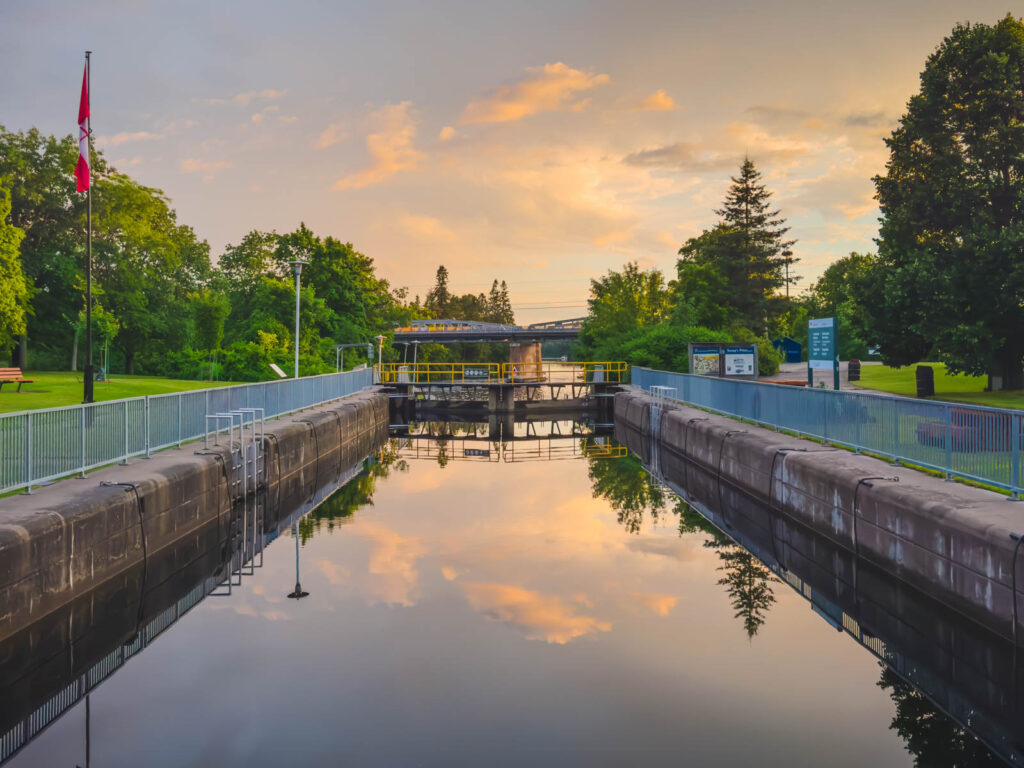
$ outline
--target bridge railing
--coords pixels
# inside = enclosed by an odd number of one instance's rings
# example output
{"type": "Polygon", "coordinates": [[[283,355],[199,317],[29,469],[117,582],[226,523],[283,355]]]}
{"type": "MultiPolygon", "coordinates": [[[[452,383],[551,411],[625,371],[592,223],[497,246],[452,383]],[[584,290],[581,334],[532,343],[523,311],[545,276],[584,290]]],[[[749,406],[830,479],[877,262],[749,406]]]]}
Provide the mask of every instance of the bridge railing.
{"type": "Polygon", "coordinates": [[[418,362],[416,363],[383,363],[375,367],[378,383],[385,384],[473,383],[501,383],[501,363],[433,362],[418,362]]]}
{"type": "Polygon", "coordinates": [[[677,373],[633,367],[631,383],[662,398],[680,400],[705,409],[869,453],[1010,491],[1016,497],[1022,493],[1022,449],[1024,445],[1024,412],[923,400],[868,393],[809,388],[677,373]]]}
{"type": "Polygon", "coordinates": [[[278,416],[345,396],[372,385],[372,370],[364,368],[341,373],[197,390],[6,414],[0,415],[0,493],[31,487],[73,474],[83,474],[89,470],[197,439],[213,432],[206,416],[246,408],[263,409],[265,419],[278,416]]]}
{"type": "Polygon", "coordinates": [[[426,362],[422,363],[386,363],[376,366],[376,380],[382,384],[491,384],[510,383],[515,384],[542,383],[563,384],[622,383],[628,380],[629,365],[621,361],[585,362],[528,362],[511,363],[426,362]]]}

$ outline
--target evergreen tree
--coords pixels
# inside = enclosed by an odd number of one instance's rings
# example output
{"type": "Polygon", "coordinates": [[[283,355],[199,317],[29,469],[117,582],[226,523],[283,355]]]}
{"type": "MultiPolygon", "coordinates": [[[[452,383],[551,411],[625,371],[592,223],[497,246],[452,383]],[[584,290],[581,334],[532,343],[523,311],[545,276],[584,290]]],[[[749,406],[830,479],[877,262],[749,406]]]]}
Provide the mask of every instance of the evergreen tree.
{"type": "Polygon", "coordinates": [[[445,314],[448,310],[452,299],[448,286],[449,275],[447,269],[441,264],[436,271],[436,279],[434,287],[428,292],[425,303],[426,308],[432,313],[435,318],[445,318],[445,314]]]}
{"type": "MultiPolygon", "coordinates": [[[[699,267],[710,266],[727,286],[731,315],[745,327],[760,332],[766,328],[773,313],[773,299],[777,290],[786,284],[785,267],[795,262],[790,249],[796,241],[784,239],[789,230],[778,210],[772,210],[770,203],[771,193],[761,181],[761,175],[749,157],[742,162],[739,176],[733,178],[722,208],[714,212],[723,219],[718,226],[687,242],[678,252],[682,257],[679,267],[681,283],[687,282],[685,272],[695,265],[699,267]]],[[[705,275],[700,281],[714,283],[719,279],[705,275]]]]}
{"type": "Polygon", "coordinates": [[[505,324],[514,324],[515,320],[508,289],[506,282],[502,280],[500,286],[497,316],[497,322],[505,324]]]}

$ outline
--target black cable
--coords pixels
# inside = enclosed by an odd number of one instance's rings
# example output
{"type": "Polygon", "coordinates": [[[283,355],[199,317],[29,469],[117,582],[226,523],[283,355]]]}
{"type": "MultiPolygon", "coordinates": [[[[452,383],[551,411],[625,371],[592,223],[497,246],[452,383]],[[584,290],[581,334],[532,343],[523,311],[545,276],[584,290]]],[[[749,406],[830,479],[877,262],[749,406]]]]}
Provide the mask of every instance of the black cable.
{"type": "Polygon", "coordinates": [[[1018,636],[1018,609],[1017,604],[1018,600],[1017,596],[1016,563],[1018,555],[1022,542],[1024,542],[1024,535],[1011,533],[1010,538],[1016,540],[1013,557],[1011,561],[1012,575],[1012,605],[1013,609],[1012,613],[1013,617],[1012,635],[1016,660],[1018,645],[1017,634],[1018,636]]]}
{"type": "Polygon", "coordinates": [[[143,569],[139,594],[139,604],[137,613],[136,630],[137,635],[143,616],[144,597],[147,582],[148,564],[148,544],[144,525],[143,504],[137,484],[130,482],[121,482],[101,481],[100,485],[104,487],[115,487],[130,488],[134,492],[138,516],[143,562],[143,569]]]}

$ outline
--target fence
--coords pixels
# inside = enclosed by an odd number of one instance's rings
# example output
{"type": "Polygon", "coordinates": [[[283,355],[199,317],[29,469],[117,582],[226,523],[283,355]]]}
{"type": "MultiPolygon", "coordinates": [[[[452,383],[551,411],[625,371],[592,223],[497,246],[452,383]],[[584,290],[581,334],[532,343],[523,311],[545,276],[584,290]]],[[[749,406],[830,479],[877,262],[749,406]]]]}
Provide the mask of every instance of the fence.
{"type": "Polygon", "coordinates": [[[131,458],[200,438],[208,433],[207,415],[247,408],[263,409],[267,419],[348,395],[373,384],[373,369],[365,368],[342,373],[165,394],[0,415],[0,493],[26,488],[62,477],[131,458]]]}
{"type": "Polygon", "coordinates": [[[632,384],[663,398],[678,399],[709,410],[873,454],[997,487],[1011,492],[1015,498],[1021,493],[1021,455],[1024,412],[855,392],[807,388],[748,381],[738,381],[632,367],[632,384]]]}

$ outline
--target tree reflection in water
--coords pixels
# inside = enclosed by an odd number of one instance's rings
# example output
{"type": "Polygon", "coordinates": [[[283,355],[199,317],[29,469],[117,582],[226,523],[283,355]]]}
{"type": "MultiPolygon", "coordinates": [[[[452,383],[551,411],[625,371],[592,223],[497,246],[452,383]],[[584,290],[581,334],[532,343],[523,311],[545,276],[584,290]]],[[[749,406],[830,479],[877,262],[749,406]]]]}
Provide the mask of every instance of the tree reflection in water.
{"type": "Polygon", "coordinates": [[[949,768],[995,766],[1006,766],[1005,762],[995,756],[969,732],[939,710],[913,686],[905,681],[883,664],[883,671],[877,686],[888,691],[897,708],[889,729],[895,730],[905,742],[906,748],[914,757],[914,764],[920,768],[949,768]]]}
{"type": "MultiPolygon", "coordinates": [[[[629,533],[640,534],[646,513],[655,523],[664,515],[672,499],[671,513],[677,515],[679,536],[698,534],[706,536],[702,546],[715,550],[721,562],[718,569],[725,574],[717,583],[726,587],[736,618],[740,619],[749,638],[753,638],[765,622],[767,613],[775,601],[772,583],[779,581],[754,555],[736,544],[689,504],[654,481],[635,455],[622,458],[590,461],[589,473],[594,496],[608,501],[617,514],[618,520],[629,533]]],[[[948,768],[1006,766],[969,732],[937,708],[915,688],[884,665],[878,686],[889,693],[897,708],[890,727],[900,735],[918,768],[948,768]]]]}
{"type": "Polygon", "coordinates": [[[629,533],[637,534],[641,531],[645,513],[650,515],[652,522],[656,522],[665,514],[669,498],[675,499],[671,512],[679,517],[679,535],[702,534],[706,536],[703,546],[715,550],[721,562],[718,568],[725,575],[717,582],[726,588],[736,617],[741,620],[748,637],[752,639],[765,622],[767,612],[775,600],[771,583],[777,580],[757,558],[727,537],[687,502],[668,491],[651,477],[637,457],[632,455],[617,459],[592,459],[588,466],[594,497],[606,499],[617,514],[618,521],[629,533]]]}
{"type": "Polygon", "coordinates": [[[355,511],[364,506],[371,505],[378,480],[386,477],[393,471],[404,472],[408,470],[408,462],[400,457],[396,442],[392,440],[386,443],[368,463],[362,471],[299,521],[299,533],[301,542],[305,544],[323,525],[329,531],[351,518],[355,511]]]}

